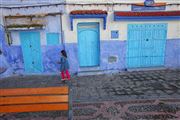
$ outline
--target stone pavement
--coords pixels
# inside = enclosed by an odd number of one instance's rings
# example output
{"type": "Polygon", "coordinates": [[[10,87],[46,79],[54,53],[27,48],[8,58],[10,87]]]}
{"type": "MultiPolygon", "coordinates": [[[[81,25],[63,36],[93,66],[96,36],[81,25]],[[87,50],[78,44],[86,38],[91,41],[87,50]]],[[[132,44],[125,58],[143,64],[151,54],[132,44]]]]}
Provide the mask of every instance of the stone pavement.
{"type": "Polygon", "coordinates": [[[125,100],[140,99],[144,99],[165,98],[180,98],[180,70],[157,70],[155,71],[143,71],[137,72],[139,71],[121,73],[113,75],[103,75],[87,77],[86,76],[82,77],[75,77],[72,81],[72,96],[74,101],[79,102],[94,101],[115,100],[125,100]]]}
{"type": "MultiPolygon", "coordinates": [[[[74,103],[73,106],[73,120],[180,120],[180,99],[163,99],[159,100],[141,100],[121,101],[108,101],[88,103],[89,102],[83,103],[74,103]]],[[[0,120],[67,120],[67,112],[55,111],[51,112],[44,112],[28,113],[8,114],[4,116],[1,117],[0,120]]]]}
{"type": "Polygon", "coordinates": [[[179,100],[171,99],[164,99],[160,100],[149,100],[121,101],[108,101],[96,103],[92,103],[74,104],[73,106],[74,116],[74,120],[180,120],[180,98],[179,100]]]}
{"type": "MultiPolygon", "coordinates": [[[[140,120],[144,120],[149,119],[153,120],[157,119],[164,120],[176,119],[179,120],[180,110],[180,70],[170,70],[167,69],[163,70],[141,71],[126,72],[108,75],[88,76],[84,76],[80,77],[74,76],[70,82],[62,83],[59,76],[21,76],[5,78],[0,80],[0,88],[9,88],[32,87],[40,87],[57,86],[61,86],[66,84],[70,85],[72,90],[73,110],[74,118],[77,120],[140,120]]],[[[0,119],[12,120],[16,119],[21,120],[61,120],[66,119],[67,113],[65,112],[53,111],[55,112],[22,113],[18,114],[13,114],[7,115],[0,119]]]]}

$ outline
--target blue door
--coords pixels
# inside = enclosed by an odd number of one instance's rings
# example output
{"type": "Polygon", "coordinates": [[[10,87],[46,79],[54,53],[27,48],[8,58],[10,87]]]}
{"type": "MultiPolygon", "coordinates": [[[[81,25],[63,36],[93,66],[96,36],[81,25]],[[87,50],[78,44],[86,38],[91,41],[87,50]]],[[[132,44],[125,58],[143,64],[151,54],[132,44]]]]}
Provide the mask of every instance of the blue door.
{"type": "Polygon", "coordinates": [[[40,45],[40,33],[38,32],[20,32],[20,37],[23,54],[23,57],[24,61],[25,71],[29,73],[38,73],[43,71],[42,60],[40,45]]]}
{"type": "Polygon", "coordinates": [[[99,65],[100,55],[100,48],[99,30],[99,24],[97,23],[81,23],[79,24],[78,25],[78,51],[79,63],[80,67],[86,67],[97,66],[99,65]]]}
{"type": "Polygon", "coordinates": [[[129,24],[128,27],[128,31],[127,50],[126,62],[128,68],[149,67],[162,66],[164,65],[164,60],[165,48],[167,32],[167,24],[129,24]]]}

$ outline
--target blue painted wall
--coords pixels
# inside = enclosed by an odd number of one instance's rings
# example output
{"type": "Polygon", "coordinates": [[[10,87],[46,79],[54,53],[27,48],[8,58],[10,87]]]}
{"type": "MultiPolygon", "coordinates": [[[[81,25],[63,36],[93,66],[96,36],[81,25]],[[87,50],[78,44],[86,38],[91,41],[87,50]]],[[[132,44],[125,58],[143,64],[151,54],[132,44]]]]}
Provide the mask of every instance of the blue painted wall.
{"type": "Polygon", "coordinates": [[[66,42],[65,47],[66,51],[68,55],[69,65],[70,63],[70,72],[73,73],[77,73],[79,65],[78,60],[78,49],[77,44],[73,43],[72,43],[67,44],[66,42]]]}
{"type": "MultiPolygon", "coordinates": [[[[114,41],[102,41],[100,44],[100,57],[101,55],[100,64],[100,70],[118,70],[123,71],[126,67],[125,55],[126,53],[126,41],[118,41],[112,40],[114,41]],[[111,63],[108,62],[108,58],[111,56],[117,56],[117,62],[111,63]]],[[[14,75],[24,74],[24,69],[22,51],[20,46],[12,46],[8,47],[3,41],[5,39],[0,39],[1,41],[0,42],[3,47],[4,54],[0,56],[1,61],[5,61],[1,65],[1,67],[4,66],[8,69],[5,73],[1,74],[1,77],[3,77],[16,74],[14,75]]],[[[60,58],[60,50],[62,49],[62,45],[55,45],[51,46],[41,46],[43,59],[43,64],[44,70],[42,74],[59,74],[59,69],[60,65],[56,63],[58,62],[60,58]]],[[[165,66],[165,67],[170,68],[180,68],[180,39],[176,39],[172,40],[168,40],[166,45],[165,66]]],[[[68,43],[70,44],[65,44],[65,46],[68,56],[69,56],[70,70],[71,73],[77,73],[79,69],[78,58],[78,53],[77,44],[73,43],[68,43]]],[[[0,35],[2,36],[2,31],[0,35]]]]}
{"type": "Polygon", "coordinates": [[[23,65],[22,56],[21,47],[17,46],[11,46],[11,47],[6,44],[5,40],[5,36],[3,27],[1,25],[0,30],[0,46],[2,47],[0,47],[2,51],[2,54],[0,56],[0,68],[2,68],[6,70],[6,71],[1,74],[1,77],[8,76],[15,74],[19,74],[24,72],[23,65]]]}
{"type": "Polygon", "coordinates": [[[60,61],[60,52],[62,48],[62,47],[58,45],[56,46],[42,46],[41,50],[42,52],[42,56],[43,60],[42,58],[43,61],[44,73],[55,73],[59,71],[60,65],[56,63],[59,61],[60,61]]]}
{"type": "MultiPolygon", "coordinates": [[[[101,41],[100,46],[100,70],[119,70],[121,71],[126,69],[126,58],[125,60],[126,52],[126,41],[118,41],[112,40],[114,41],[101,41]],[[111,56],[117,56],[117,62],[111,63],[109,63],[108,58],[111,56]]],[[[167,40],[166,44],[165,61],[165,65],[163,65],[167,68],[180,68],[180,39],[176,39],[174,40],[167,40]]],[[[74,73],[78,72],[79,68],[78,57],[78,52],[77,45],[75,44],[67,44],[65,45],[69,58],[70,66],[70,70],[73,74],[74,73]]]]}
{"type": "MultiPolygon", "coordinates": [[[[99,65],[100,70],[121,70],[125,69],[125,63],[126,43],[125,41],[118,41],[112,40],[114,41],[104,41],[100,43],[100,67],[99,65]],[[111,63],[108,62],[108,57],[110,57],[111,56],[117,56],[117,62],[111,63]]],[[[70,65],[70,72],[73,73],[77,73],[79,70],[78,53],[78,51],[77,44],[73,43],[69,44],[65,44],[65,47],[67,52],[70,65]]]]}
{"type": "Polygon", "coordinates": [[[169,68],[180,68],[180,38],[178,39],[176,39],[168,40],[166,44],[166,48],[165,59],[166,57],[165,62],[165,66],[169,68]]]}
{"type": "Polygon", "coordinates": [[[11,70],[7,69],[10,68],[10,65],[7,60],[8,53],[8,49],[6,44],[5,41],[4,30],[2,26],[0,26],[0,49],[2,52],[2,54],[0,54],[0,67],[1,71],[0,78],[8,75],[9,74],[10,75],[11,74],[11,70]]]}
{"type": "Polygon", "coordinates": [[[124,41],[118,41],[112,40],[114,41],[104,41],[100,43],[100,47],[101,61],[100,66],[102,70],[121,70],[125,68],[125,60],[126,46],[126,42],[124,41]],[[117,62],[111,63],[108,62],[108,57],[110,57],[111,56],[117,56],[117,62]]]}

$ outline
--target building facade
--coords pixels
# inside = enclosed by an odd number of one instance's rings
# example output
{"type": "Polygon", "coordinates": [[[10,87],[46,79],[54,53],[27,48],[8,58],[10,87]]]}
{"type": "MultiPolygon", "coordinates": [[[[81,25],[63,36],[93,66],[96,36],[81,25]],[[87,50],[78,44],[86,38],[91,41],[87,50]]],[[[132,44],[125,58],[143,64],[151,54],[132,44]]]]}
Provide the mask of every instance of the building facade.
{"type": "Polygon", "coordinates": [[[6,8],[8,7],[0,8],[5,11],[2,17],[6,36],[11,36],[1,41],[8,41],[10,45],[6,44],[5,51],[8,51],[4,61],[8,64],[5,68],[12,69],[10,71],[16,74],[30,74],[35,73],[46,74],[48,73],[53,74],[59,72],[59,66],[57,62],[59,59],[59,53],[61,49],[65,49],[68,53],[71,73],[79,73],[85,71],[121,71],[130,69],[159,68],[180,68],[180,10],[179,12],[180,5],[177,0],[155,0],[157,1],[149,0],[126,0],[122,1],[114,0],[104,0],[100,1],[96,0],[90,0],[86,1],[78,0],[75,1],[69,0],[53,3],[39,3],[34,6],[25,6],[18,8],[6,8]],[[24,22],[24,26],[18,24],[24,22]]]}
{"type": "Polygon", "coordinates": [[[8,64],[1,64],[1,76],[7,76],[15,74],[15,75],[24,74],[31,74],[54,73],[59,70],[59,65],[56,64],[59,59],[59,52],[62,48],[61,44],[62,42],[62,25],[61,23],[62,15],[64,12],[64,1],[58,0],[54,2],[47,0],[29,0],[25,1],[19,0],[11,0],[2,2],[1,12],[1,44],[2,42],[1,49],[2,53],[1,56],[1,60],[8,64]]]}
{"type": "Polygon", "coordinates": [[[73,72],[74,70],[79,72],[89,70],[98,70],[103,71],[112,70],[116,70],[120,71],[128,69],[147,68],[157,68],[161,67],[168,68],[179,68],[180,64],[180,16],[179,5],[177,1],[153,1],[153,4],[146,5],[143,0],[132,1],[106,1],[102,2],[82,1],[78,3],[77,2],[71,3],[74,1],[65,1],[72,4],[66,4],[66,14],[63,15],[63,23],[64,21],[63,28],[65,33],[66,47],[70,57],[69,57],[73,72]]]}

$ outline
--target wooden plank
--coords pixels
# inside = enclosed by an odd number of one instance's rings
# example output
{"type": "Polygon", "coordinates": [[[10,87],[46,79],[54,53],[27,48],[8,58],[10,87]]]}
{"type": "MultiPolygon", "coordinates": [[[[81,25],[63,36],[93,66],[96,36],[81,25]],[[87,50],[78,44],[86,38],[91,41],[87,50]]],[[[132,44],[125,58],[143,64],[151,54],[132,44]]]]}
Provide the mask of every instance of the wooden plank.
{"type": "Polygon", "coordinates": [[[41,15],[43,14],[38,14],[24,15],[13,15],[5,16],[6,19],[11,19],[24,18],[33,18],[34,17],[39,18],[37,17],[41,18],[47,16],[51,16],[60,15],[63,13],[59,12],[55,12],[53,13],[49,13],[41,15]]]}
{"type": "Polygon", "coordinates": [[[31,95],[46,94],[52,94],[50,95],[55,94],[68,94],[68,87],[64,86],[65,87],[55,87],[39,88],[23,88],[7,89],[0,89],[0,96],[9,96],[24,95],[31,95]]]}
{"type": "Polygon", "coordinates": [[[55,103],[60,102],[68,102],[68,95],[54,95],[52,96],[29,96],[13,97],[0,97],[0,105],[5,105],[20,104],[26,104],[41,103],[52,103],[57,102],[55,103]]]}
{"type": "Polygon", "coordinates": [[[45,111],[49,111],[64,110],[68,110],[68,103],[62,103],[60,104],[41,104],[25,105],[18,105],[4,106],[0,106],[0,113],[6,113],[21,112],[32,112],[45,111]]]}

